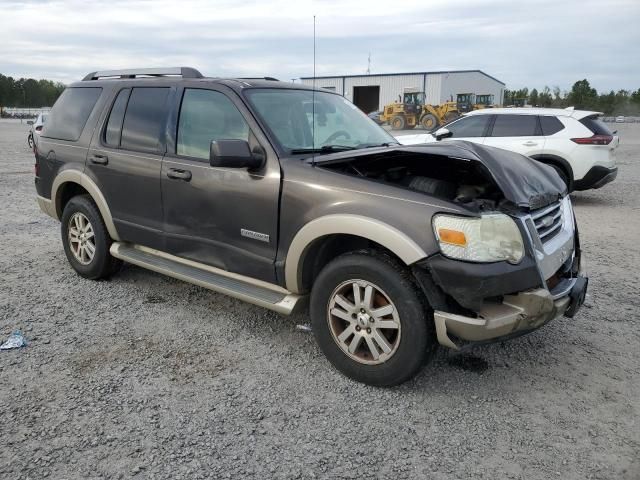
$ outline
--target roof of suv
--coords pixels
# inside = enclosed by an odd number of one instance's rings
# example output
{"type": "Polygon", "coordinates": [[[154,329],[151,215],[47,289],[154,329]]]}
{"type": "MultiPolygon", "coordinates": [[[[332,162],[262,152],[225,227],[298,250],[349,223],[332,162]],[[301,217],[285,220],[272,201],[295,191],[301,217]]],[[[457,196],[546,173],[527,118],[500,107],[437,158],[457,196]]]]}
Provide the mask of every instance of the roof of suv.
{"type": "Polygon", "coordinates": [[[546,115],[568,117],[572,117],[578,119],[594,115],[603,115],[603,112],[576,110],[571,107],[565,109],[533,107],[525,107],[523,108],[488,108],[472,111],[467,113],[466,116],[476,115],[499,114],[537,115],[546,115]]]}
{"type": "Polygon", "coordinates": [[[209,84],[213,83],[222,84],[236,90],[241,90],[245,88],[280,88],[313,90],[313,87],[287,82],[283,82],[271,77],[249,78],[229,78],[205,77],[197,70],[190,67],[176,67],[172,68],[153,68],[98,71],[87,74],[82,81],[73,83],[71,87],[88,86],[100,86],[109,85],[115,82],[125,82],[148,81],[173,83],[185,81],[209,84]]]}

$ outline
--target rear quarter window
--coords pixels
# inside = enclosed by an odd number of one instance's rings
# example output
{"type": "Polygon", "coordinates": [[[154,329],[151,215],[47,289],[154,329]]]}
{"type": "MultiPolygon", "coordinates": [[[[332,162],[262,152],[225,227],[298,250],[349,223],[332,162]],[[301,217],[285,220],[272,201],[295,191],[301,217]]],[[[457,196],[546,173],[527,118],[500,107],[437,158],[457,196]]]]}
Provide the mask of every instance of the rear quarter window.
{"type": "Polygon", "coordinates": [[[540,120],[543,136],[549,136],[559,132],[565,128],[558,118],[554,116],[540,116],[540,120]]]}
{"type": "Polygon", "coordinates": [[[65,90],[56,102],[48,116],[42,134],[43,137],[72,141],[77,141],[80,137],[87,121],[96,103],[102,92],[102,88],[98,87],[83,88],[81,87],[73,87],[65,90]]]}
{"type": "Polygon", "coordinates": [[[612,133],[603,121],[599,119],[598,115],[594,115],[583,118],[579,121],[590,130],[595,135],[604,135],[611,136],[612,133]]]}

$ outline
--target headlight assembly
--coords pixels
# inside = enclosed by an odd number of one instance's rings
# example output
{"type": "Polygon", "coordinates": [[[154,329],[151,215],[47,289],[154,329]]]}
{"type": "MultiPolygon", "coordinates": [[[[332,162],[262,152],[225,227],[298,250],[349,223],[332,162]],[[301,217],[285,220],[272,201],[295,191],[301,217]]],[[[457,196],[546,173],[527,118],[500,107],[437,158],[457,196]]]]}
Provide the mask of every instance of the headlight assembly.
{"type": "Polygon", "coordinates": [[[451,258],[474,262],[486,262],[507,261],[513,264],[519,263],[524,255],[524,248],[522,236],[514,220],[509,216],[502,214],[487,214],[477,218],[462,217],[438,214],[433,219],[433,228],[442,253],[446,256],[451,258]]]}

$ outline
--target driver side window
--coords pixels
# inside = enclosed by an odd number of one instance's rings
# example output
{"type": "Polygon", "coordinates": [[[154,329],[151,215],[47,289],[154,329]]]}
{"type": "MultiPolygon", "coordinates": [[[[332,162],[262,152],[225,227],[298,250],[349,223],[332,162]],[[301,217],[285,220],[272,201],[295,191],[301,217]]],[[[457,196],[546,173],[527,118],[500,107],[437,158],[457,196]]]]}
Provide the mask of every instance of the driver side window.
{"type": "Polygon", "coordinates": [[[249,140],[249,128],[241,114],[232,102],[222,93],[210,90],[186,89],[183,96],[178,126],[176,154],[208,160],[211,141],[232,139],[249,140]]]}
{"type": "Polygon", "coordinates": [[[452,133],[451,138],[462,138],[483,137],[491,115],[475,115],[465,117],[450,124],[445,127],[452,133]]]}

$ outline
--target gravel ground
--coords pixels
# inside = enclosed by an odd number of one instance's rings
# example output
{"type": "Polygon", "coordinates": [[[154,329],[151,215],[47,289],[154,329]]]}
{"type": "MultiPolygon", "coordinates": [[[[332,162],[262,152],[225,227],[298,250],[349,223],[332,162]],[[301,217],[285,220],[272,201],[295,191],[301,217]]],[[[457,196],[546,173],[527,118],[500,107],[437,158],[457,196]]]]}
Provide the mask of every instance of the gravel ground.
{"type": "Polygon", "coordinates": [[[58,223],[38,211],[32,179],[33,157],[26,144],[27,126],[0,120],[0,337],[20,328],[30,342],[25,349],[0,352],[0,478],[263,478],[333,478],[640,479],[640,332],[638,291],[640,287],[640,125],[620,125],[619,176],[615,183],[597,191],[575,194],[574,201],[591,278],[588,302],[576,319],[558,319],[537,332],[508,342],[479,347],[462,356],[442,350],[415,380],[394,389],[377,389],[349,381],[331,368],[309,334],[296,331],[295,324],[307,322],[304,316],[289,318],[130,265],[109,281],[93,282],[77,277],[63,256],[58,223]]]}

